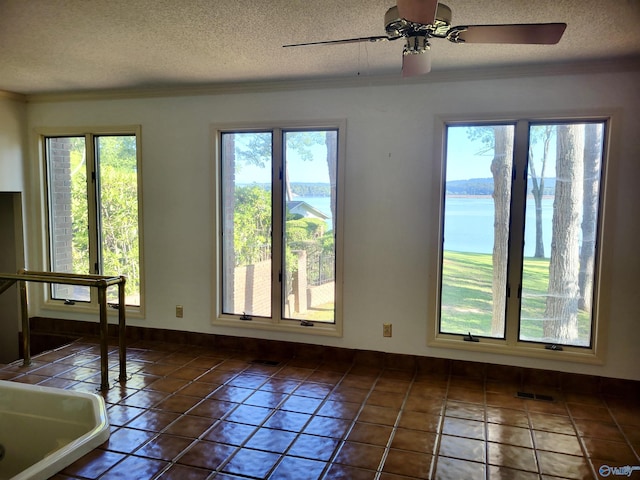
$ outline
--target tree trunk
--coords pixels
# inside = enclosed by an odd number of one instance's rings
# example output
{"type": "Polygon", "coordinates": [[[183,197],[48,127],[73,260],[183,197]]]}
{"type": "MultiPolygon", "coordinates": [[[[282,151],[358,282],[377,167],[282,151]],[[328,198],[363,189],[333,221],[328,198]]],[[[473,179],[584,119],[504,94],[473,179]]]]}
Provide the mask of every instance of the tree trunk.
{"type": "MultiPolygon", "coordinates": [[[[545,258],[543,236],[542,211],[542,193],[534,194],[535,208],[536,217],[535,215],[536,236],[536,244],[534,256],[536,258],[545,258]]],[[[544,188],[544,183],[541,178],[540,185],[540,193],[544,188]]]]}
{"type": "Polygon", "coordinates": [[[549,284],[543,332],[544,339],[552,343],[568,343],[578,338],[578,325],[577,318],[579,291],[578,286],[579,258],[579,246],[578,242],[582,204],[584,136],[584,125],[570,124],[557,126],[556,182],[552,226],[552,240],[549,270],[549,284]]]}
{"type": "Polygon", "coordinates": [[[286,200],[287,202],[292,201],[294,199],[290,181],[289,178],[289,174],[287,165],[285,163],[284,174],[284,180],[285,190],[286,200]]]}
{"type": "Polygon", "coordinates": [[[331,200],[330,204],[332,217],[332,225],[335,237],[337,198],[337,131],[327,131],[325,137],[325,143],[327,151],[327,161],[330,183],[330,188],[331,200]]]}
{"type": "Polygon", "coordinates": [[[534,258],[545,258],[543,236],[542,209],[542,201],[544,194],[544,181],[549,149],[550,140],[554,130],[554,126],[549,126],[539,127],[541,126],[532,128],[540,129],[543,128],[542,134],[543,138],[543,149],[540,175],[538,176],[535,168],[533,152],[530,146],[529,161],[529,170],[532,182],[532,195],[534,199],[535,207],[535,231],[536,237],[534,258]]]}
{"type": "Polygon", "coordinates": [[[493,127],[494,137],[494,156],[491,164],[494,186],[493,196],[494,202],[494,240],[493,253],[492,314],[491,335],[500,337],[504,335],[506,303],[507,269],[509,221],[513,150],[513,128],[508,126],[493,127]]]}
{"type": "Polygon", "coordinates": [[[584,175],[584,180],[582,232],[582,245],[580,251],[579,286],[580,295],[579,304],[580,309],[587,312],[591,312],[596,237],[599,189],[599,177],[602,147],[602,125],[593,123],[585,126],[584,175]]]}

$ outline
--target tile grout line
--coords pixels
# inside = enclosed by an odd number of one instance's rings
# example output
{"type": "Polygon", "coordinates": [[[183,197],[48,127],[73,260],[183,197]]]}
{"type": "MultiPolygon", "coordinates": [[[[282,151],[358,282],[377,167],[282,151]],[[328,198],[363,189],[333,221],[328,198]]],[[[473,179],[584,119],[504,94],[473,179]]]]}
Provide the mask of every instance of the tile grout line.
{"type": "MultiPolygon", "coordinates": [[[[328,400],[331,394],[335,392],[344,379],[355,366],[352,362],[349,367],[342,375],[340,379],[333,386],[328,394],[323,398],[321,402],[310,416],[310,417],[296,433],[295,437],[292,441],[282,453],[280,453],[280,457],[272,467],[268,473],[268,477],[275,472],[284,459],[291,448],[304,432],[304,430],[312,421],[317,416],[317,412],[321,410],[328,400]]],[[[325,462],[325,466],[321,472],[319,478],[321,477],[330,464],[329,461],[325,462]]],[[[288,395],[287,399],[294,394],[295,390],[288,395]]],[[[318,367],[316,367],[314,372],[318,371],[318,367]]],[[[279,405],[285,401],[284,399],[279,405]]],[[[329,419],[333,417],[325,417],[329,419]]],[[[323,383],[321,382],[313,382],[316,383],[323,383]]],[[[334,452],[335,450],[337,447],[334,447],[334,452]]]]}
{"type": "MultiPolygon", "coordinates": [[[[368,392],[365,397],[361,402],[357,412],[353,419],[350,420],[350,424],[339,441],[332,454],[326,464],[326,465],[321,474],[318,478],[325,480],[332,480],[327,477],[329,471],[332,465],[334,465],[334,461],[337,457],[346,443],[349,435],[353,430],[357,422],[357,421],[365,407],[367,401],[370,397],[382,375],[384,371],[384,367],[378,373],[368,392]]],[[[353,364],[349,371],[355,366],[353,364]]]]}
{"type": "MultiPolygon", "coordinates": [[[[216,473],[223,473],[222,470],[248,442],[256,433],[261,428],[270,428],[265,426],[265,423],[279,411],[279,407],[292,397],[296,389],[308,378],[313,374],[310,374],[303,379],[299,380],[299,385],[290,392],[284,394],[287,396],[281,400],[276,406],[272,407],[272,411],[262,422],[250,436],[246,438],[233,454],[228,457],[215,471],[216,473]]],[[[314,418],[315,414],[322,406],[330,394],[325,397],[325,399],[314,411],[314,413],[310,414],[309,419],[303,424],[299,430],[295,432],[295,437],[284,452],[271,452],[273,453],[277,453],[279,456],[278,460],[272,466],[267,473],[267,478],[275,471],[282,462],[286,455],[286,453],[300,436],[304,430],[314,418]]],[[[317,371],[319,367],[315,367],[313,372],[317,371]]],[[[337,387],[338,382],[334,387],[331,392],[337,387]]],[[[288,360],[287,364],[291,361],[292,360],[288,360]]],[[[302,413],[300,412],[292,412],[293,413],[302,413]]],[[[281,371],[284,367],[277,371],[281,371]]],[[[313,382],[317,383],[321,382],[313,382]]]]}
{"type": "MultiPolygon", "coordinates": [[[[237,406],[228,411],[221,417],[217,419],[213,424],[197,437],[194,440],[191,444],[180,452],[177,456],[172,459],[163,471],[170,469],[175,465],[180,465],[178,461],[181,458],[210,432],[219,425],[236,410],[244,404],[244,399],[242,403],[238,403],[237,406]]],[[[273,414],[273,412],[265,418],[260,425],[249,425],[255,429],[240,445],[228,445],[234,447],[234,451],[220,464],[210,472],[209,476],[217,475],[246,444],[256,433],[261,427],[273,414]]],[[[250,364],[246,367],[234,375],[216,388],[206,397],[181,415],[185,415],[191,410],[210,398],[215,392],[225,386],[233,386],[228,383],[238,377],[248,369],[250,364]]],[[[280,371],[284,368],[284,365],[277,370],[263,381],[258,388],[253,388],[253,393],[246,398],[248,398],[262,386],[267,383],[268,379],[273,378],[280,371]]],[[[217,366],[224,363],[224,361],[219,364],[211,368],[206,372],[195,378],[190,384],[194,382],[211,371],[216,369],[217,366]]],[[[167,429],[180,418],[180,417],[163,429],[163,431],[167,429]]],[[[286,400],[281,400],[274,409],[281,404],[286,400]]],[[[188,385],[184,385],[179,391],[185,388],[188,385]]],[[[218,401],[223,400],[212,399],[218,401]]]]}
{"type": "Polygon", "coordinates": [[[439,453],[442,440],[443,431],[448,399],[450,387],[451,387],[451,379],[452,373],[450,369],[447,375],[447,386],[442,401],[443,405],[442,406],[436,439],[433,451],[433,460],[431,464],[431,468],[429,474],[430,479],[434,478],[437,471],[437,465],[440,457],[439,453]]]}
{"type": "MultiPolygon", "coordinates": [[[[216,421],[198,437],[193,438],[191,443],[180,452],[177,456],[170,460],[159,460],[168,464],[153,477],[156,478],[170,468],[177,464],[177,460],[186,454],[187,451],[200,441],[202,437],[229,415],[241,404],[239,404],[229,411],[221,418],[216,419],[216,421]]],[[[126,454],[124,458],[112,465],[101,476],[105,474],[123,462],[131,455],[135,456],[135,452],[156,439],[175,423],[187,414],[188,410],[179,414],[177,418],[172,421],[154,434],[150,439],[140,445],[133,451],[126,454]]],[[[226,360],[232,359],[234,357],[228,357],[188,382],[177,390],[169,394],[152,406],[144,408],[145,412],[154,411],[154,407],[163,401],[177,394],[177,393],[193,383],[199,378],[214,370],[226,360]]],[[[176,364],[176,368],[162,376],[158,376],[156,381],[170,377],[170,374],[182,368],[176,364]]],[[[158,364],[167,365],[175,365],[173,364],[162,363],[163,358],[159,358],[152,362],[148,362],[152,365],[158,364]]],[[[131,419],[126,423],[118,428],[132,428],[126,426],[144,413],[141,414],[131,419]]],[[[210,397],[207,396],[194,405],[189,409],[194,408],[201,403],[210,397]]],[[[218,389],[227,384],[225,383],[217,386],[211,393],[215,393],[218,389]]],[[[235,378],[243,372],[241,371],[231,377],[227,382],[235,378]]],[[[121,399],[117,404],[121,401],[126,399],[135,394],[135,393],[121,399]]],[[[165,354],[165,358],[175,353],[175,352],[165,354]]],[[[144,390],[144,388],[137,389],[136,393],[144,390]]],[[[198,358],[197,357],[187,363],[187,365],[198,358]]],[[[177,414],[179,412],[172,412],[177,414]]]]}
{"type": "Polygon", "coordinates": [[[391,446],[393,440],[403,414],[404,408],[407,402],[410,393],[415,383],[416,372],[414,371],[411,381],[405,393],[403,401],[401,405],[388,440],[383,453],[378,467],[376,473],[374,480],[379,480],[382,474],[383,468],[388,456],[391,446]]]}

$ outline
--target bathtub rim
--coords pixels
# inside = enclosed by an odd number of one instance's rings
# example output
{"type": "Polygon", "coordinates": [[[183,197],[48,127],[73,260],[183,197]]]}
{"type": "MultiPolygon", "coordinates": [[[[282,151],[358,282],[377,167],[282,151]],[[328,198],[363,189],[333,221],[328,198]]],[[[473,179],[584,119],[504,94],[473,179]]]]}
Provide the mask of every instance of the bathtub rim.
{"type": "Polygon", "coordinates": [[[104,400],[99,394],[62,389],[54,387],[27,384],[6,380],[0,380],[0,390],[4,389],[15,390],[23,392],[37,392],[58,397],[66,397],[83,398],[89,401],[92,409],[93,427],[87,432],[14,476],[9,480],[46,480],[108,440],[110,436],[110,426],[104,400]]]}

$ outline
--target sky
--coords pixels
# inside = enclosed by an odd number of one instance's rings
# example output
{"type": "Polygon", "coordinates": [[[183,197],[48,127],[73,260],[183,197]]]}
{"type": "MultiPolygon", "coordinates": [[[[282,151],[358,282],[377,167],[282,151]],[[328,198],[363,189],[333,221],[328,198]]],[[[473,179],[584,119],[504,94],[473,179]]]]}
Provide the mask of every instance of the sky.
{"type": "Polygon", "coordinates": [[[480,140],[472,141],[467,138],[467,126],[463,127],[449,127],[447,135],[447,181],[456,180],[464,180],[474,178],[488,178],[492,176],[490,169],[490,165],[493,158],[493,150],[483,151],[488,149],[480,140]]]}
{"type": "MultiPolygon", "coordinates": [[[[447,181],[491,177],[490,165],[493,158],[493,150],[488,148],[479,140],[470,140],[467,134],[468,126],[453,126],[448,128],[447,157],[447,181]]],[[[326,147],[322,145],[312,145],[310,149],[312,156],[312,160],[302,161],[295,151],[288,152],[288,168],[291,182],[320,183],[329,183],[329,179],[326,160],[326,147]]],[[[271,179],[270,167],[263,168],[244,164],[236,174],[236,182],[240,184],[255,183],[269,183],[271,179]]],[[[554,165],[548,165],[545,177],[555,176],[555,170],[554,165]]],[[[541,154],[534,146],[534,155],[537,160],[541,159],[541,154]]]]}
{"type": "MultiPolygon", "coordinates": [[[[467,133],[469,126],[452,126],[448,128],[446,181],[493,177],[490,168],[493,157],[493,149],[489,149],[479,140],[470,140],[467,133]]],[[[552,141],[549,151],[549,156],[545,173],[545,178],[555,177],[555,142],[552,141]]],[[[533,156],[535,165],[539,170],[542,157],[542,149],[540,143],[533,143],[533,156]]]]}
{"type": "MultiPolygon", "coordinates": [[[[301,183],[330,183],[326,155],[326,147],[323,145],[314,145],[309,147],[312,156],[311,160],[301,160],[300,156],[292,149],[287,152],[287,165],[290,182],[301,183]]],[[[262,168],[252,165],[243,164],[240,168],[236,170],[235,182],[239,184],[256,183],[271,183],[271,177],[270,165],[262,168]]]]}
{"type": "MultiPolygon", "coordinates": [[[[308,183],[330,183],[326,158],[326,148],[323,146],[312,146],[313,158],[309,161],[301,161],[298,155],[293,153],[288,156],[288,165],[290,180],[291,182],[308,183]]],[[[267,168],[260,168],[253,165],[242,165],[239,171],[236,171],[236,182],[240,184],[253,183],[271,183],[271,171],[267,168]]]]}

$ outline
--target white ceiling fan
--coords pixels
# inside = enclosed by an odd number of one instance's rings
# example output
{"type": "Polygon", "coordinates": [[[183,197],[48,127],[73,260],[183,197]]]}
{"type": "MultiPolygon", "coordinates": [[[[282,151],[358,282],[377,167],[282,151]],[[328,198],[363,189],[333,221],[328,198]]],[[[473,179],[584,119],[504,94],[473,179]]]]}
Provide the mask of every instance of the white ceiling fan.
{"type": "Polygon", "coordinates": [[[471,25],[451,26],[452,13],[450,8],[436,0],[397,0],[397,5],[389,8],[385,15],[385,35],[284,45],[284,47],[390,41],[404,38],[406,43],[403,50],[402,73],[404,77],[426,74],[431,70],[430,51],[430,38],[446,39],[454,43],[491,43],[514,44],[555,44],[559,42],[566,28],[566,23],[505,24],[487,25],[471,25]]]}

